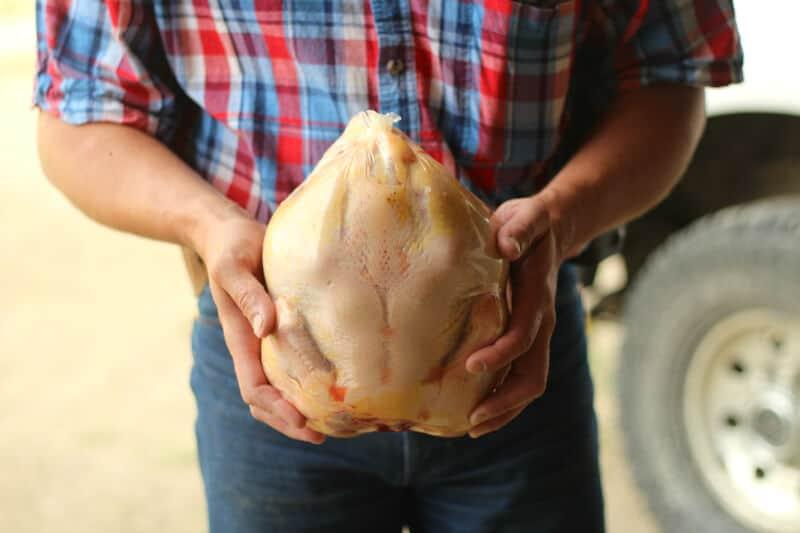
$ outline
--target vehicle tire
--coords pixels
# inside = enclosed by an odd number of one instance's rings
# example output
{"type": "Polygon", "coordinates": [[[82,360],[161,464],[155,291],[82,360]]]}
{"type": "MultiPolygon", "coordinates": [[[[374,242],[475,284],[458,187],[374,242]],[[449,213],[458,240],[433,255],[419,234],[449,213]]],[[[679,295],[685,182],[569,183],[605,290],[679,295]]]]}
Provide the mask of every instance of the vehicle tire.
{"type": "Polygon", "coordinates": [[[633,473],[664,533],[679,532],[728,533],[754,531],[800,532],[800,199],[791,198],[729,208],[701,219],[666,241],[648,260],[628,295],[623,318],[624,336],[618,376],[618,386],[623,432],[633,473]]]}

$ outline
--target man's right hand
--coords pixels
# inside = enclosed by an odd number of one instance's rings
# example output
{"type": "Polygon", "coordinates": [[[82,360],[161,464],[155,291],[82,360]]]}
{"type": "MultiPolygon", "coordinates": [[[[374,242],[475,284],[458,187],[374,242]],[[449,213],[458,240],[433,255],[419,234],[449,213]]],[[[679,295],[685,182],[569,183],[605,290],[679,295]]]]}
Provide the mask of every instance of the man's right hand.
{"type": "Polygon", "coordinates": [[[249,405],[252,416],[291,438],[318,444],[324,441],[324,435],[306,427],[306,418],[273,387],[268,382],[261,363],[261,339],[272,331],[276,322],[275,309],[263,283],[261,258],[265,227],[245,214],[232,209],[231,216],[206,229],[202,245],[198,250],[208,270],[211,293],[216,304],[226,343],[231,354],[240,391],[244,402],[249,405]]]}
{"type": "Polygon", "coordinates": [[[316,443],[325,440],[321,434],[305,427],[306,418],[269,384],[261,365],[260,351],[261,338],[269,334],[275,323],[275,310],[262,282],[261,256],[265,227],[224,196],[154,137],[134,128],[110,123],[96,123],[80,126],[70,125],[47,113],[39,113],[38,134],[39,157],[48,179],[83,212],[98,222],[120,230],[189,247],[200,255],[208,269],[212,294],[217,306],[227,345],[231,353],[241,394],[254,417],[290,437],[316,443]]]}

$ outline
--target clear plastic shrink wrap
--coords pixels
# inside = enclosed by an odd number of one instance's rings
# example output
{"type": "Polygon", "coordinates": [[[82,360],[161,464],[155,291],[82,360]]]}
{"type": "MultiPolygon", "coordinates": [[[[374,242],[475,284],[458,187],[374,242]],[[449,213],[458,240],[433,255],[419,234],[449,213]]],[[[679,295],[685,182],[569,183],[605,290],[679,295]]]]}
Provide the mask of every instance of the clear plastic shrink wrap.
{"type": "Polygon", "coordinates": [[[509,266],[497,253],[488,207],[462,186],[448,171],[392,125],[399,117],[366,111],[354,116],[340,138],[328,149],[307,180],[279,206],[268,225],[262,252],[266,283],[277,309],[277,329],[262,342],[262,362],[268,378],[308,419],[309,427],[333,436],[350,436],[375,430],[411,430],[445,436],[463,435],[470,427],[468,417],[474,407],[501,378],[500,373],[470,374],[465,367],[466,356],[492,342],[502,333],[507,323],[506,284],[509,266]]]}

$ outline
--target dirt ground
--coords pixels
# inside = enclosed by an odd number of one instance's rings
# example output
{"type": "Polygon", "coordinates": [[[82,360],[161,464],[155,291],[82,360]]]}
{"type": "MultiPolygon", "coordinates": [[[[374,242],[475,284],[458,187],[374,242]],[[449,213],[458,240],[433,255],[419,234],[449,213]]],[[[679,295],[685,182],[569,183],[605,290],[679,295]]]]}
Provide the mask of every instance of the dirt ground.
{"type": "MultiPolygon", "coordinates": [[[[194,407],[188,383],[190,360],[188,337],[194,310],[193,296],[177,248],[126,235],[101,227],[84,217],[48,185],[37,166],[34,141],[34,114],[29,105],[33,63],[33,26],[30,19],[0,19],[0,261],[0,282],[3,294],[0,327],[0,531],[20,533],[61,532],[204,532],[205,512],[193,438],[194,407]]],[[[597,383],[609,532],[656,532],[638,491],[632,486],[617,428],[617,413],[613,393],[613,375],[619,331],[614,324],[598,322],[592,328],[592,356],[597,383]]]]}

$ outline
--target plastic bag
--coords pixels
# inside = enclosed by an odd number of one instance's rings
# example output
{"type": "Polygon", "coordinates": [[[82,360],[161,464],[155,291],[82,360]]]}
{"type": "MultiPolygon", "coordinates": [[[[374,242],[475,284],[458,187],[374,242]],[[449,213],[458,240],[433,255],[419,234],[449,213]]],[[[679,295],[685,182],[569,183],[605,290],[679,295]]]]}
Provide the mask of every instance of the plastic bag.
{"type": "Polygon", "coordinates": [[[262,342],[262,362],[269,381],[308,418],[310,428],[334,436],[349,436],[376,430],[411,430],[445,436],[462,435],[470,429],[468,417],[474,407],[501,378],[497,373],[469,374],[464,366],[467,355],[492,342],[505,330],[508,312],[505,297],[508,265],[497,253],[488,207],[462,186],[448,171],[392,125],[400,117],[367,111],[354,115],[341,137],[328,149],[307,180],[280,205],[268,224],[263,251],[264,278],[277,310],[277,329],[262,342]]]}

